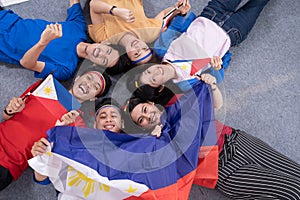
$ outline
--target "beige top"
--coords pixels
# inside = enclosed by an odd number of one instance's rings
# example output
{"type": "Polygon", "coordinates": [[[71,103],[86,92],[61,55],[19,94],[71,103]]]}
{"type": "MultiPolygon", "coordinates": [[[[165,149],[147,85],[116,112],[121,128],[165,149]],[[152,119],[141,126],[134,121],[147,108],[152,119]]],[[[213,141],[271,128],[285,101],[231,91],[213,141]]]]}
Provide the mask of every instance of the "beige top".
{"type": "Polygon", "coordinates": [[[159,35],[160,29],[162,25],[162,20],[155,19],[146,17],[143,6],[142,0],[102,0],[109,4],[117,6],[117,7],[130,9],[133,13],[135,17],[135,21],[132,23],[128,23],[118,17],[107,14],[103,14],[104,24],[92,24],[88,26],[89,36],[96,42],[100,42],[106,40],[114,44],[118,44],[120,39],[126,32],[130,31],[134,33],[141,40],[147,43],[153,42],[159,35]]]}

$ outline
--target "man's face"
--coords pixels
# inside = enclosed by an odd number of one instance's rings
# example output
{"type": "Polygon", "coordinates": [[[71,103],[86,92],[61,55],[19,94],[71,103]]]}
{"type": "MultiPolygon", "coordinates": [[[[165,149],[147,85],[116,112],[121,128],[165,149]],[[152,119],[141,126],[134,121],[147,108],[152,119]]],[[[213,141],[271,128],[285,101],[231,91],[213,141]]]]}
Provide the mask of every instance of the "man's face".
{"type": "Polygon", "coordinates": [[[113,132],[117,132],[117,133],[121,132],[121,129],[123,125],[123,121],[120,113],[118,109],[113,106],[106,106],[108,107],[100,108],[100,109],[96,117],[95,123],[94,126],[95,128],[103,130],[108,130],[113,132]]]}
{"type": "MultiPolygon", "coordinates": [[[[130,44],[125,47],[128,56],[131,61],[136,61],[144,57],[151,52],[151,51],[147,44],[144,42],[138,39],[134,39],[130,44]]],[[[144,59],[139,62],[138,63],[138,64],[142,64],[147,63],[151,58],[151,54],[150,56],[144,59]]]]}
{"type": "Polygon", "coordinates": [[[150,103],[141,103],[134,107],[134,108],[130,114],[132,119],[135,123],[143,128],[147,129],[151,129],[155,127],[157,125],[161,124],[160,119],[162,113],[161,112],[154,104],[150,103]]]}
{"type": "Polygon", "coordinates": [[[118,61],[120,56],[118,51],[107,45],[99,43],[93,43],[95,44],[91,44],[87,45],[85,50],[87,55],[88,55],[87,58],[92,62],[101,66],[106,67],[111,67],[115,65],[118,61]]]}
{"type": "Polygon", "coordinates": [[[101,80],[99,75],[97,75],[97,73],[100,74],[100,72],[95,72],[91,71],[93,72],[88,72],[80,76],[76,77],[75,81],[71,90],[73,95],[78,101],[82,102],[90,100],[95,100],[95,97],[100,93],[98,92],[103,91],[105,86],[101,80]]]}

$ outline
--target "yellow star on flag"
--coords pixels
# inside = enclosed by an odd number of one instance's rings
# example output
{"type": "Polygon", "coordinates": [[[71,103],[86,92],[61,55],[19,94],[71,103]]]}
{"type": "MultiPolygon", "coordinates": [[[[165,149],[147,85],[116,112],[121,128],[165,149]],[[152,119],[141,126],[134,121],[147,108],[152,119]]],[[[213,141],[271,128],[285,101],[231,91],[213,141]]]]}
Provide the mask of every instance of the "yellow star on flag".
{"type": "Polygon", "coordinates": [[[139,188],[134,188],[130,185],[128,189],[126,191],[129,193],[133,193],[137,191],[138,189],[139,188]]]}

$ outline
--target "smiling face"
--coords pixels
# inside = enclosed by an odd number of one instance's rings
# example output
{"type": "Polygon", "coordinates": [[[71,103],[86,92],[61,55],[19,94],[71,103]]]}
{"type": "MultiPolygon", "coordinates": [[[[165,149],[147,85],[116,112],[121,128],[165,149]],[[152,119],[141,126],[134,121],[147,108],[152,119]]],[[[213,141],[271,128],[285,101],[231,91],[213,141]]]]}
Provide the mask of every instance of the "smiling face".
{"type": "Polygon", "coordinates": [[[150,103],[141,103],[136,106],[133,109],[130,114],[130,115],[132,119],[135,123],[143,128],[147,129],[151,129],[153,128],[157,125],[161,124],[160,119],[162,113],[154,104],[150,103]]]}
{"type": "Polygon", "coordinates": [[[152,87],[158,87],[164,84],[168,81],[173,78],[175,78],[175,73],[173,68],[167,65],[161,64],[156,64],[158,65],[153,65],[141,73],[140,80],[141,83],[150,85],[152,87]]]}
{"type": "Polygon", "coordinates": [[[99,43],[93,43],[95,44],[90,44],[85,47],[85,51],[89,60],[94,63],[104,67],[111,67],[115,65],[119,59],[119,55],[120,56],[118,51],[107,45],[99,43]]]}
{"type": "Polygon", "coordinates": [[[134,39],[132,42],[125,46],[126,50],[128,56],[131,61],[136,61],[140,59],[142,59],[141,61],[138,62],[138,64],[142,64],[146,63],[151,59],[152,55],[148,56],[149,57],[143,58],[147,55],[151,52],[151,51],[147,44],[144,42],[138,39],[134,39]]]}
{"type": "Polygon", "coordinates": [[[94,129],[95,128],[103,130],[108,130],[113,132],[117,132],[117,133],[121,132],[121,128],[123,127],[123,121],[121,115],[119,111],[116,107],[112,106],[105,106],[99,109],[94,125],[94,129]]]}
{"type": "Polygon", "coordinates": [[[89,72],[77,77],[76,78],[72,88],[70,91],[75,98],[80,102],[82,102],[90,100],[95,100],[97,95],[102,91],[103,91],[105,86],[101,80],[100,77],[102,77],[96,74],[99,73],[100,75],[100,72],[92,71],[90,74],[89,72]]]}

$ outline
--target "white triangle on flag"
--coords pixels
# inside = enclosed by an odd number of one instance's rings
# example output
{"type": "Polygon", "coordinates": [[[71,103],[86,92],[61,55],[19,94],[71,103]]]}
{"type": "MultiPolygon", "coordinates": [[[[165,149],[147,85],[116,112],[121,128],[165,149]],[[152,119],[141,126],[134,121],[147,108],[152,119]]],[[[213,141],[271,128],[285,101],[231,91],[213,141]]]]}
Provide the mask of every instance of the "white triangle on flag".
{"type": "Polygon", "coordinates": [[[35,96],[51,99],[56,100],[58,99],[53,79],[53,76],[50,74],[32,93],[35,96]]]}
{"type": "Polygon", "coordinates": [[[191,74],[192,62],[190,61],[184,61],[182,62],[173,62],[172,64],[178,67],[179,67],[188,74],[191,74]]]}

